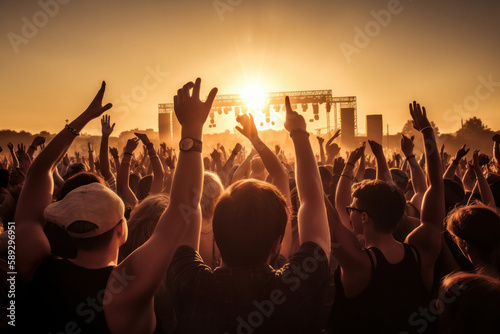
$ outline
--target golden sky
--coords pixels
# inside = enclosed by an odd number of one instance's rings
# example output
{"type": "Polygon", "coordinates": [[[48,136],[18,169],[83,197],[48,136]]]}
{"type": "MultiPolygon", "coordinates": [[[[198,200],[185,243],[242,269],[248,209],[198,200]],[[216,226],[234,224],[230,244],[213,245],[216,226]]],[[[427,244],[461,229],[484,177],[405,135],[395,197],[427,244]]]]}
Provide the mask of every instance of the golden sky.
{"type": "MultiPolygon", "coordinates": [[[[221,94],[239,93],[249,85],[257,85],[268,91],[331,89],[334,96],[358,96],[358,131],[365,134],[365,115],[382,113],[391,133],[399,132],[409,116],[407,104],[414,99],[426,106],[430,117],[443,132],[457,131],[461,118],[479,117],[494,130],[500,129],[500,40],[500,1],[439,0],[364,1],[334,0],[148,0],[142,1],[120,0],[103,1],[51,0],[32,1],[0,0],[0,70],[2,74],[0,83],[1,129],[25,130],[34,133],[44,130],[55,132],[85,109],[104,79],[107,83],[105,102],[113,102],[115,106],[109,113],[116,124],[115,133],[134,128],[157,128],[157,103],[171,102],[178,87],[200,75],[205,95],[215,85],[221,94]]],[[[309,123],[310,130],[326,126],[323,110],[319,122],[309,123]]],[[[101,124],[94,120],[85,131],[98,134],[101,124]]],[[[222,117],[217,119],[217,131],[224,130],[222,117]]]]}

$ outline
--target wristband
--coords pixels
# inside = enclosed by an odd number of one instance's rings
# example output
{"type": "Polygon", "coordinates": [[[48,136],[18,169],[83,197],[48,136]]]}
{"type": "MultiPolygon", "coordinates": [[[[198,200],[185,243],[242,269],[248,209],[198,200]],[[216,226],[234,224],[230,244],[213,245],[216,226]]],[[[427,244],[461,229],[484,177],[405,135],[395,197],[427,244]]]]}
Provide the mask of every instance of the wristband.
{"type": "Polygon", "coordinates": [[[407,160],[412,159],[410,158],[415,158],[415,154],[410,154],[412,155],[407,156],[407,160]]]}
{"type": "Polygon", "coordinates": [[[421,133],[425,130],[430,129],[432,129],[432,126],[428,125],[430,126],[427,126],[421,129],[420,131],[421,133]]]}
{"type": "Polygon", "coordinates": [[[65,129],[66,129],[72,133],[76,136],[79,136],[79,132],[78,131],[67,124],[65,125],[65,129]]]}
{"type": "Polygon", "coordinates": [[[307,134],[307,138],[308,137],[310,136],[309,132],[308,132],[304,130],[299,129],[295,129],[291,131],[290,132],[290,137],[293,137],[295,134],[300,133],[307,134]]]}

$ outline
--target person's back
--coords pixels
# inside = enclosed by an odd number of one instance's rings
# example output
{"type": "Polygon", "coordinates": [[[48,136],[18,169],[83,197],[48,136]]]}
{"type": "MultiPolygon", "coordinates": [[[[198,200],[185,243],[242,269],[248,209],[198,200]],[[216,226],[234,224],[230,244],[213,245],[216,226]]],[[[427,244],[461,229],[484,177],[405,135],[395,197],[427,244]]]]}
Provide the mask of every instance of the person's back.
{"type": "Polygon", "coordinates": [[[385,333],[398,333],[404,330],[409,331],[411,326],[410,320],[413,313],[428,302],[429,294],[422,280],[420,255],[416,249],[409,244],[403,243],[404,249],[404,255],[402,260],[396,263],[389,262],[379,248],[371,247],[365,251],[369,257],[372,266],[370,282],[366,288],[357,296],[348,298],[345,294],[340,277],[340,268],[335,274],[335,283],[337,290],[331,321],[331,326],[339,332],[353,333],[370,332],[376,332],[380,330],[385,333]],[[363,321],[358,321],[359,314],[363,314],[363,321]]]}
{"type": "Polygon", "coordinates": [[[173,295],[178,317],[179,333],[296,333],[319,332],[325,328],[323,302],[328,275],[328,260],[321,248],[313,243],[305,243],[285,266],[276,272],[269,264],[228,268],[220,267],[212,271],[203,261],[197,252],[189,247],[178,248],[170,267],[167,281],[173,295]]]}
{"type": "Polygon", "coordinates": [[[43,333],[78,332],[80,329],[82,333],[109,333],[104,316],[103,307],[104,291],[110,275],[114,267],[110,266],[98,269],[89,269],[74,264],[68,260],[52,257],[45,260],[38,269],[27,291],[25,300],[21,301],[22,308],[19,313],[20,317],[18,322],[21,332],[28,333],[38,332],[43,333]]]}

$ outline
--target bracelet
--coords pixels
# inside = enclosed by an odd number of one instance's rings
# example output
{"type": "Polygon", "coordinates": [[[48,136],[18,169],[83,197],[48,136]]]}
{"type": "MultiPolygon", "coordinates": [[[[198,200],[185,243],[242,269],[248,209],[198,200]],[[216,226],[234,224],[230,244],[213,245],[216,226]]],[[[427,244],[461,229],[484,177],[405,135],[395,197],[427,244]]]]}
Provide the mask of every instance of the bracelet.
{"type": "Polygon", "coordinates": [[[79,132],[78,131],[67,124],[65,125],[65,129],[66,129],[76,136],[79,136],[79,132]]]}
{"type": "Polygon", "coordinates": [[[296,134],[298,133],[302,133],[307,134],[307,138],[308,137],[310,136],[309,132],[308,132],[304,130],[299,129],[295,129],[290,132],[290,137],[292,137],[296,134]]]}
{"type": "Polygon", "coordinates": [[[428,125],[430,126],[425,127],[420,130],[420,132],[424,132],[423,131],[428,129],[432,129],[432,126],[428,125]]]}
{"type": "Polygon", "coordinates": [[[126,152],[125,152],[122,154],[132,156],[132,153],[126,152]]]}
{"type": "Polygon", "coordinates": [[[341,174],[341,178],[343,176],[347,178],[352,181],[353,181],[353,178],[345,174],[341,174]]]}
{"type": "Polygon", "coordinates": [[[407,160],[412,159],[410,158],[415,158],[415,154],[410,154],[412,155],[407,156],[407,160]]]}

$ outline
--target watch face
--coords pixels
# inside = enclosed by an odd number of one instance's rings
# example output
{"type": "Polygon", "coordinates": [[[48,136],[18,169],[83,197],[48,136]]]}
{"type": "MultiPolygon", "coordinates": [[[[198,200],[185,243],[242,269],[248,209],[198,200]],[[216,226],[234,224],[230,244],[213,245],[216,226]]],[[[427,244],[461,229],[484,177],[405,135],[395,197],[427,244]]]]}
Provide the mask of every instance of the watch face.
{"type": "Polygon", "coordinates": [[[193,139],[189,138],[185,138],[181,140],[180,145],[180,149],[183,150],[189,150],[193,147],[194,143],[193,139]]]}

